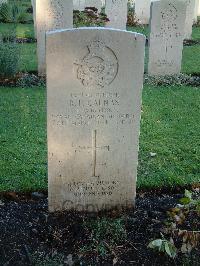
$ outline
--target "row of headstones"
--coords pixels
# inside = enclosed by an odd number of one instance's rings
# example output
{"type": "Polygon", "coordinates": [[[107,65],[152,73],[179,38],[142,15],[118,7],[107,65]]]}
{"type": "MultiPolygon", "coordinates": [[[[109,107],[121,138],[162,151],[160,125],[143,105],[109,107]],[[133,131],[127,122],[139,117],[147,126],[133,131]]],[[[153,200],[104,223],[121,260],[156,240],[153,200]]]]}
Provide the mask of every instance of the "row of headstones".
{"type": "MultiPolygon", "coordinates": [[[[185,25],[188,25],[188,21],[192,22],[192,13],[188,14],[188,1],[176,0],[170,2],[163,0],[159,1],[153,0],[151,7],[151,17],[150,21],[151,29],[149,43],[149,54],[148,73],[151,75],[155,75],[178,74],[181,70],[183,39],[187,37],[191,38],[192,24],[190,22],[190,31],[186,32],[190,35],[186,36],[185,25]]],[[[38,1],[36,7],[36,19],[38,50],[38,69],[39,75],[46,75],[45,47],[45,35],[46,31],[69,28],[73,28],[73,0],[58,0],[54,1],[50,0],[45,0],[41,1],[38,1]]],[[[123,0],[106,0],[106,11],[110,20],[107,27],[110,27],[120,29],[125,29],[127,17],[127,1],[123,0]]]]}
{"type": "MultiPolygon", "coordinates": [[[[144,65],[145,37],[141,34],[105,28],[83,28],[54,31],[47,33],[46,52],[47,63],[48,143],[49,208],[50,211],[72,210],[91,211],[108,210],[114,208],[133,207],[135,202],[140,123],[144,65]]],[[[176,0],[166,0],[164,1],[155,1],[152,6],[152,29],[150,43],[151,61],[158,59],[156,64],[151,67],[161,67],[176,71],[175,67],[179,67],[179,63],[172,60],[180,60],[183,41],[186,4],[176,0]],[[160,54],[164,55],[160,60],[160,54]]],[[[70,11],[62,6],[63,13],[70,11]]],[[[58,16],[53,16],[53,20],[58,16]]]]}
{"type": "MultiPolygon", "coordinates": [[[[39,75],[45,75],[46,71],[45,60],[45,33],[52,30],[69,28],[73,28],[73,11],[74,7],[73,4],[73,0],[58,0],[54,1],[50,0],[46,0],[40,1],[36,0],[32,0],[32,3],[34,11],[35,30],[37,35],[37,39],[38,65],[38,71],[39,75]]],[[[109,27],[121,29],[126,29],[127,13],[127,0],[106,0],[106,12],[108,15],[110,21],[108,22],[106,26],[109,27]]],[[[89,1],[93,3],[93,5],[97,7],[97,1],[89,1]]],[[[89,4],[88,0],[87,4],[89,4]]]]}

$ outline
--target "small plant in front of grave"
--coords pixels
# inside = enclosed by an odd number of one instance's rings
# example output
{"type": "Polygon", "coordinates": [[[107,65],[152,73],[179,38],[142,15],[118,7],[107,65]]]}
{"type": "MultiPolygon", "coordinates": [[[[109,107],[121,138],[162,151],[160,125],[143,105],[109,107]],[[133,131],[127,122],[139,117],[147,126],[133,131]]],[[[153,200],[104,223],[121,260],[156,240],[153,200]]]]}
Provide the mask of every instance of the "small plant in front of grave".
{"type": "MultiPolygon", "coordinates": [[[[31,261],[31,265],[44,266],[59,266],[64,265],[66,260],[64,255],[55,253],[56,254],[46,254],[42,252],[36,252],[30,257],[31,261]]],[[[68,265],[67,263],[66,265],[68,265]]]]}
{"type": "Polygon", "coordinates": [[[19,4],[21,3],[17,1],[13,1],[12,3],[5,3],[0,6],[0,22],[7,23],[26,23],[29,19],[28,20],[28,15],[25,8],[19,4]]]}
{"type": "Polygon", "coordinates": [[[150,248],[155,250],[166,254],[171,258],[175,258],[176,254],[177,254],[177,250],[175,246],[172,237],[169,242],[167,239],[166,240],[162,234],[161,233],[162,238],[161,239],[157,239],[150,242],[148,246],[150,248]]]}
{"type": "Polygon", "coordinates": [[[33,74],[25,73],[26,74],[22,74],[24,75],[18,79],[17,84],[18,87],[27,87],[31,88],[29,87],[40,86],[45,86],[45,80],[33,74]]]}
{"type": "Polygon", "coordinates": [[[88,244],[81,248],[81,252],[85,253],[88,252],[94,252],[99,255],[103,257],[104,257],[109,253],[114,250],[114,248],[125,240],[127,236],[125,226],[124,220],[120,218],[119,219],[103,218],[98,218],[100,219],[89,221],[87,221],[84,225],[84,227],[87,233],[89,240],[89,244],[88,244]]]}
{"type": "Polygon", "coordinates": [[[75,10],[74,13],[73,17],[74,23],[74,27],[92,26],[105,26],[105,24],[108,20],[106,15],[103,13],[98,13],[98,10],[95,8],[87,8],[83,11],[81,11],[75,10]]]}

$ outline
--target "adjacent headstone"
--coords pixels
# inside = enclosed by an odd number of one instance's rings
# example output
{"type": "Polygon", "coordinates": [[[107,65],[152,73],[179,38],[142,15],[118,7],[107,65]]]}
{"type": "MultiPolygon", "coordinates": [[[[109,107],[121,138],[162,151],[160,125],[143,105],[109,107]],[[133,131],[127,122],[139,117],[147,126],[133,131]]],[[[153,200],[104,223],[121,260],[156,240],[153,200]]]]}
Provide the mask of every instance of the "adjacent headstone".
{"type": "MultiPolygon", "coordinates": [[[[160,1],[158,0],[135,0],[135,14],[137,21],[138,24],[146,25],[149,24],[150,16],[150,11],[151,3],[155,1],[160,1]]],[[[164,0],[160,0],[162,1],[164,0]]]]}
{"type": "Polygon", "coordinates": [[[199,0],[195,0],[195,4],[194,15],[194,23],[197,23],[198,17],[198,12],[199,4],[199,0]]]}
{"type": "Polygon", "coordinates": [[[165,0],[161,1],[152,2],[151,7],[151,30],[150,37],[149,56],[149,60],[148,69],[149,75],[167,75],[176,74],[180,73],[181,69],[182,54],[184,33],[184,27],[186,12],[186,4],[177,0],[165,0]]]}
{"type": "Polygon", "coordinates": [[[200,16],[200,0],[199,0],[198,11],[198,16],[200,16]]]}
{"type": "Polygon", "coordinates": [[[39,75],[45,75],[46,70],[45,49],[45,35],[47,31],[59,29],[73,28],[73,1],[71,0],[37,0],[36,5],[36,11],[37,33],[37,41],[38,63],[38,71],[39,75]]]}
{"type": "Polygon", "coordinates": [[[37,33],[36,18],[36,0],[31,0],[31,2],[33,10],[33,17],[34,27],[35,37],[37,37],[37,33]]]}
{"type": "Polygon", "coordinates": [[[106,0],[105,12],[109,20],[109,22],[107,22],[106,27],[120,29],[125,30],[126,28],[127,19],[128,5],[127,7],[128,3],[127,0],[106,0]]]}
{"type": "Polygon", "coordinates": [[[135,0],[135,13],[136,19],[137,19],[139,24],[143,24],[144,25],[149,24],[150,14],[150,12],[151,0],[135,0]]]}
{"type": "Polygon", "coordinates": [[[185,32],[184,37],[186,39],[191,39],[192,33],[192,28],[194,20],[195,1],[197,0],[181,0],[186,3],[187,7],[186,8],[186,17],[184,31],[185,32]]]}
{"type": "Polygon", "coordinates": [[[107,210],[112,208],[133,206],[135,197],[138,154],[138,148],[141,106],[141,97],[143,82],[144,56],[145,39],[143,35],[129,32],[102,28],[83,28],[53,32],[47,34],[47,80],[48,132],[48,145],[49,207],[50,211],[66,210],[92,211],[107,210]]]}

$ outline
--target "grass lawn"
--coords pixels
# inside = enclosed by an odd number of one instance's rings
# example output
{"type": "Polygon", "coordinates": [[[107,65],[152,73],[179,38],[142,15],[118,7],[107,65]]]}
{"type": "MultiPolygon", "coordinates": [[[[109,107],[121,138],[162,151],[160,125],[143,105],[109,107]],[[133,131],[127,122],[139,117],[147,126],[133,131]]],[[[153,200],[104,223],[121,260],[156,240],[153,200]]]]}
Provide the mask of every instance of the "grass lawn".
{"type": "Polygon", "coordinates": [[[8,35],[8,34],[13,32],[16,33],[16,37],[19,38],[34,38],[34,27],[32,23],[30,24],[17,24],[17,26],[16,26],[12,23],[0,23],[0,30],[1,34],[6,35],[4,34],[8,35]]]}
{"type": "MultiPolygon", "coordinates": [[[[182,87],[154,88],[146,85],[143,95],[143,111],[141,128],[140,149],[140,158],[138,178],[138,188],[153,188],[165,186],[172,186],[183,185],[198,182],[200,177],[200,141],[199,137],[200,127],[199,119],[200,97],[200,90],[190,87],[182,87]],[[157,152],[157,157],[151,158],[150,152],[157,152]]],[[[46,135],[46,93],[44,88],[6,88],[0,87],[0,140],[1,144],[0,157],[0,191],[11,190],[21,191],[47,189],[47,158],[46,135]]]]}
{"type": "Polygon", "coordinates": [[[29,43],[24,43],[22,44],[17,44],[21,47],[20,52],[21,52],[20,61],[20,71],[37,71],[37,45],[36,43],[32,43],[28,44],[29,43]]]}
{"type": "Polygon", "coordinates": [[[194,26],[193,28],[192,39],[196,40],[200,40],[200,27],[198,26],[199,27],[194,26]]]}
{"type": "Polygon", "coordinates": [[[185,46],[183,50],[182,70],[183,74],[184,73],[190,74],[195,73],[200,75],[200,45],[195,45],[191,46],[185,46]]]}

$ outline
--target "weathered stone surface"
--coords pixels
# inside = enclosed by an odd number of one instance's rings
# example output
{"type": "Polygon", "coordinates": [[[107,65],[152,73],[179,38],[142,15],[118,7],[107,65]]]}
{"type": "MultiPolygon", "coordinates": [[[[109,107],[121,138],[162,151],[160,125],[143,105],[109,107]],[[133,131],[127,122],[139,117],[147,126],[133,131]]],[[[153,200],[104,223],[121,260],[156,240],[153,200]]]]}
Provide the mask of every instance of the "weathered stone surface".
{"type": "Polygon", "coordinates": [[[196,23],[198,19],[198,13],[199,5],[200,1],[199,0],[195,0],[195,4],[194,15],[194,23],[196,23]]]}
{"type": "Polygon", "coordinates": [[[151,0],[135,0],[135,12],[136,18],[138,21],[138,23],[142,24],[146,25],[144,24],[149,24],[150,14],[150,10],[151,0]]]}
{"type": "Polygon", "coordinates": [[[37,37],[37,32],[36,17],[36,0],[31,0],[31,2],[33,10],[33,17],[34,27],[35,37],[37,37]]]}
{"type": "Polygon", "coordinates": [[[37,42],[38,64],[38,71],[39,75],[45,75],[46,71],[45,50],[45,33],[48,31],[52,30],[69,28],[73,28],[73,1],[71,0],[37,0],[36,5],[36,11],[37,33],[37,42]]]}
{"type": "Polygon", "coordinates": [[[155,1],[160,1],[158,0],[135,0],[135,15],[138,22],[140,24],[144,25],[149,24],[150,16],[150,9],[151,3],[155,1]]]}
{"type": "Polygon", "coordinates": [[[200,0],[199,0],[198,11],[197,13],[199,17],[200,15],[200,0]]]}
{"type": "Polygon", "coordinates": [[[125,207],[134,205],[138,156],[138,148],[141,106],[141,96],[143,80],[145,36],[129,32],[102,28],[84,28],[47,33],[47,76],[48,134],[48,166],[49,188],[49,211],[72,209],[90,211],[95,211],[117,207],[125,207]]]}
{"type": "Polygon", "coordinates": [[[152,2],[151,9],[151,27],[149,53],[149,58],[148,71],[150,75],[165,75],[176,74],[180,73],[181,69],[182,54],[184,33],[184,26],[186,14],[186,4],[177,0],[166,0],[164,1],[158,1],[152,2]]]}
{"type": "Polygon", "coordinates": [[[186,16],[184,34],[184,38],[187,39],[191,39],[192,31],[193,21],[194,23],[195,1],[197,0],[180,0],[186,3],[186,16]]]}
{"type": "Polygon", "coordinates": [[[106,13],[109,20],[109,21],[106,25],[106,27],[120,29],[124,30],[126,29],[127,17],[128,8],[127,7],[127,0],[106,0],[105,13],[106,13]]]}

